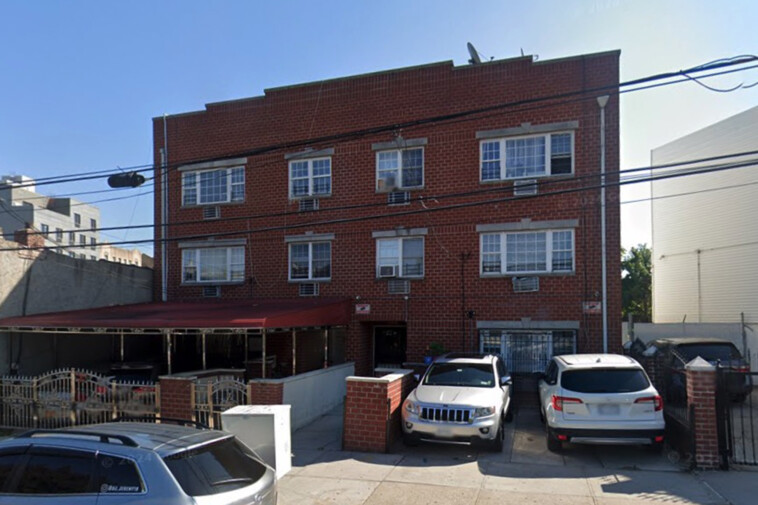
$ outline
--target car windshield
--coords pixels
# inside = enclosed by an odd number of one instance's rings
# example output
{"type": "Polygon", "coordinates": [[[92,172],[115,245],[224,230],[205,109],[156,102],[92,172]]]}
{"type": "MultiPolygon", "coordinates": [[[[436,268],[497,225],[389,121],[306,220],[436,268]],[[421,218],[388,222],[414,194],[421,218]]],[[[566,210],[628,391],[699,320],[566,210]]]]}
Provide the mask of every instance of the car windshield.
{"type": "Polygon", "coordinates": [[[481,387],[493,387],[495,384],[495,378],[492,365],[487,364],[467,363],[439,363],[431,365],[423,381],[423,385],[446,386],[481,387]]]}
{"type": "Polygon", "coordinates": [[[680,345],[676,348],[678,353],[688,362],[699,356],[710,362],[735,360],[741,358],[740,353],[733,344],[689,344],[687,345],[680,345]]]}
{"type": "Polygon", "coordinates": [[[616,393],[637,392],[648,388],[650,384],[644,372],[640,369],[608,368],[594,368],[592,369],[563,371],[561,378],[561,388],[580,393],[616,393]]]}
{"type": "Polygon", "coordinates": [[[189,451],[182,452],[165,458],[166,464],[184,491],[190,496],[199,496],[216,494],[251,485],[257,481],[266,472],[266,467],[255,458],[250,450],[234,438],[230,438],[189,451]]]}

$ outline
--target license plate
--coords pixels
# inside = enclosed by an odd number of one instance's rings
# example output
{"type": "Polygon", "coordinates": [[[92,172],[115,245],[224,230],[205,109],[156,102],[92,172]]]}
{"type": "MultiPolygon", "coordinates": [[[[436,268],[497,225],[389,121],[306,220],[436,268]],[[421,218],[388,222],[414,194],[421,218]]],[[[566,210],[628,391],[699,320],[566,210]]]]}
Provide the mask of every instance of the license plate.
{"type": "Polygon", "coordinates": [[[436,435],[441,438],[451,438],[452,436],[452,429],[448,427],[438,427],[436,431],[437,431],[436,435]]]}
{"type": "Polygon", "coordinates": [[[604,415],[618,415],[620,411],[619,406],[617,405],[599,405],[598,410],[599,414],[604,415]]]}

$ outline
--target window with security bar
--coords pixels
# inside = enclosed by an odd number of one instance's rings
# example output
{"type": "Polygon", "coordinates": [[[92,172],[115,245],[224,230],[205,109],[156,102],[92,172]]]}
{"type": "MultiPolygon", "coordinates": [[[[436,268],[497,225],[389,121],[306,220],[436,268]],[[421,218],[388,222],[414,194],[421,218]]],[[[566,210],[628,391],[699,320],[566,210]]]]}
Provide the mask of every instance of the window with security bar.
{"type": "Polygon", "coordinates": [[[424,276],[424,241],[423,237],[405,237],[399,238],[377,239],[377,276],[382,278],[387,267],[393,267],[394,277],[420,278],[424,276]]]}
{"type": "Polygon", "coordinates": [[[541,330],[528,331],[493,329],[479,329],[480,352],[498,354],[502,356],[509,371],[515,373],[536,373],[543,372],[553,356],[565,354],[572,354],[576,352],[576,332],[572,330],[541,330]]]}

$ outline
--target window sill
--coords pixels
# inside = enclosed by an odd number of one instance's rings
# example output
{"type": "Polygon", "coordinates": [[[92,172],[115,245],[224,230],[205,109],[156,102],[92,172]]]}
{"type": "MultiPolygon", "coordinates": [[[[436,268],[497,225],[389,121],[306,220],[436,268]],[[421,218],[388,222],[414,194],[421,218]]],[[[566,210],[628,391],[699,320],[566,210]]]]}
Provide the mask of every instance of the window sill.
{"type": "Polygon", "coordinates": [[[568,277],[577,275],[575,271],[567,271],[563,272],[530,272],[508,273],[480,273],[480,278],[484,279],[489,278],[502,278],[525,277],[568,277]]]}
{"type": "Polygon", "coordinates": [[[182,204],[179,209],[191,209],[207,207],[218,206],[228,206],[241,205],[246,203],[244,199],[243,201],[226,202],[208,203],[194,204],[188,205],[182,204]]]}
{"type": "Polygon", "coordinates": [[[330,198],[334,194],[330,193],[328,194],[321,194],[305,195],[297,196],[289,195],[289,202],[297,202],[301,200],[309,199],[313,199],[330,198]]]}
{"type": "Polygon", "coordinates": [[[376,277],[375,280],[378,281],[403,280],[412,281],[417,281],[424,280],[425,276],[416,276],[412,277],[406,276],[398,276],[394,277],[376,277]]]}
{"type": "Polygon", "coordinates": [[[238,285],[242,285],[245,283],[244,279],[239,281],[182,281],[180,285],[188,287],[197,287],[220,286],[238,285]]]}
{"type": "Polygon", "coordinates": [[[292,284],[317,283],[327,283],[331,282],[331,278],[318,278],[316,279],[289,279],[287,283],[292,284]]]}
{"type": "Polygon", "coordinates": [[[516,181],[525,180],[557,179],[572,179],[575,177],[575,173],[572,172],[571,174],[557,174],[528,176],[512,178],[501,179],[485,180],[479,180],[480,184],[490,185],[491,184],[503,184],[512,183],[516,181]]]}
{"type": "Polygon", "coordinates": [[[380,195],[397,192],[408,192],[421,191],[425,189],[425,186],[419,186],[417,187],[397,187],[393,189],[389,190],[385,189],[381,190],[377,189],[375,190],[375,194],[380,195]]]}

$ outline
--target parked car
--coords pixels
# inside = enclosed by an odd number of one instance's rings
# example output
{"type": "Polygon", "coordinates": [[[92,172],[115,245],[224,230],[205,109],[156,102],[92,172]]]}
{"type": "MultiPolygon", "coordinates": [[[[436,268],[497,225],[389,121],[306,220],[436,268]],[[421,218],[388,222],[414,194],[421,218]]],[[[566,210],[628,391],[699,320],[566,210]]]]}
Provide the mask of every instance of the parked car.
{"type": "Polygon", "coordinates": [[[56,430],[34,430],[0,442],[0,504],[41,504],[74,503],[78,505],[122,505],[152,503],[183,505],[224,504],[232,505],[275,504],[277,499],[277,484],[274,470],[231,434],[218,431],[166,424],[127,422],[90,425],[56,430]]]}
{"type": "Polygon", "coordinates": [[[495,451],[502,451],[504,436],[504,423],[512,419],[511,391],[512,381],[506,370],[504,362],[499,356],[488,354],[448,354],[436,359],[427,369],[416,388],[409,394],[402,407],[402,430],[404,443],[415,446],[420,440],[431,440],[453,442],[463,442],[485,445],[495,451]]]}
{"type": "Polygon", "coordinates": [[[631,357],[611,354],[556,355],[539,381],[540,415],[546,426],[547,447],[551,451],[560,451],[563,442],[597,444],[644,444],[658,451],[662,447],[664,436],[663,402],[641,365],[631,357]]]}
{"type": "Polygon", "coordinates": [[[663,365],[681,370],[688,363],[698,356],[712,364],[720,367],[727,371],[726,378],[726,387],[731,400],[741,402],[752,393],[753,386],[749,363],[745,360],[736,346],[728,340],[716,338],[691,337],[693,338],[668,338],[653,340],[648,343],[648,349],[655,347],[659,353],[663,353],[663,365]]]}

